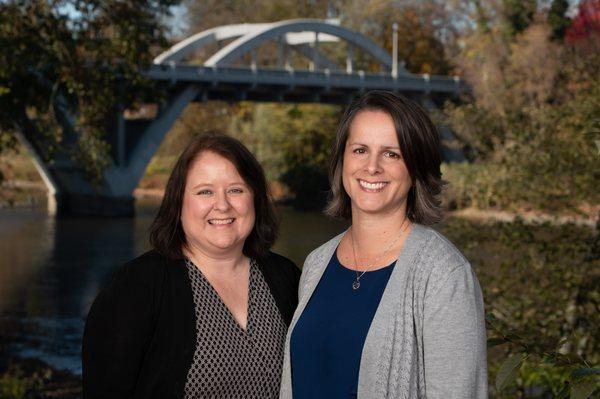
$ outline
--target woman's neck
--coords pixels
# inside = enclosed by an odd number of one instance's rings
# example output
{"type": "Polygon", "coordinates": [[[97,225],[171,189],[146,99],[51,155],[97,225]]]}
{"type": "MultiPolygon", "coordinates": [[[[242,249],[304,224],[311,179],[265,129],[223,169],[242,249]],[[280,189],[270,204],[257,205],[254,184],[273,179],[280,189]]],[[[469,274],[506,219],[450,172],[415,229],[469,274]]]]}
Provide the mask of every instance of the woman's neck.
{"type": "Polygon", "coordinates": [[[358,212],[353,212],[352,220],[351,235],[355,245],[362,249],[361,257],[370,257],[386,249],[386,247],[395,241],[399,244],[404,240],[395,240],[401,235],[405,237],[409,223],[404,207],[396,213],[383,215],[358,212]]]}
{"type": "Polygon", "coordinates": [[[205,275],[234,276],[247,267],[248,262],[246,257],[241,250],[237,251],[231,251],[220,253],[208,253],[205,251],[192,245],[188,245],[183,251],[185,256],[189,258],[205,275]]]}

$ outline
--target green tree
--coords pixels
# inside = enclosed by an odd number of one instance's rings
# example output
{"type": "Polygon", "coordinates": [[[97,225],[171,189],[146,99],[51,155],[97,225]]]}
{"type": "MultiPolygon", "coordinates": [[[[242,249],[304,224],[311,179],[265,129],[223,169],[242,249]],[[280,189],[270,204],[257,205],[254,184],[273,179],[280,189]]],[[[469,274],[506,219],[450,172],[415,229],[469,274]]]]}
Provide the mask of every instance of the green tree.
{"type": "Polygon", "coordinates": [[[335,135],[336,124],[340,111],[340,107],[309,104],[270,105],[264,104],[255,105],[244,103],[240,113],[233,119],[229,130],[248,145],[257,156],[265,168],[270,180],[279,180],[288,186],[294,196],[292,203],[297,209],[322,209],[325,203],[328,187],[327,170],[331,145],[335,135]]]}
{"type": "Polygon", "coordinates": [[[502,0],[502,13],[505,32],[510,35],[515,35],[525,30],[533,22],[537,9],[537,4],[536,0],[502,0]]]}
{"type": "Polygon", "coordinates": [[[575,211],[578,207],[598,203],[597,180],[600,174],[596,147],[588,134],[600,113],[600,75],[597,68],[597,46],[573,47],[550,41],[551,30],[546,24],[535,24],[513,39],[508,39],[496,29],[486,34],[476,33],[466,41],[465,51],[457,61],[472,90],[472,98],[459,105],[448,104],[446,108],[450,123],[457,136],[471,148],[482,173],[475,173],[465,187],[478,187],[465,194],[470,198],[462,204],[486,207],[532,207],[555,211],[575,211]]]}
{"type": "Polygon", "coordinates": [[[247,1],[241,0],[186,0],[184,4],[186,5],[190,29],[193,32],[197,32],[220,25],[243,23],[273,22],[280,20],[296,18],[324,18],[327,14],[329,1],[320,0],[313,1],[309,0],[282,0],[278,1],[266,0],[247,1]]]}
{"type": "Polygon", "coordinates": [[[548,14],[548,23],[552,30],[552,35],[554,39],[562,40],[564,38],[566,30],[571,24],[572,22],[570,18],[565,15],[569,7],[569,2],[566,0],[553,0],[548,14]]]}
{"type": "Polygon", "coordinates": [[[109,161],[109,147],[105,139],[106,133],[112,130],[115,116],[119,106],[132,109],[142,100],[153,94],[153,84],[142,76],[143,70],[150,65],[155,48],[165,46],[163,18],[178,0],[139,0],[126,2],[115,0],[96,1],[68,0],[32,0],[24,1],[8,0],[0,3],[0,77],[0,149],[15,146],[15,133],[25,136],[47,161],[59,151],[76,160],[86,171],[89,177],[99,180],[109,161]]]}
{"type": "MultiPolygon", "coordinates": [[[[392,29],[393,23],[398,23],[398,59],[403,62],[406,69],[413,73],[446,74],[450,73],[451,67],[445,55],[445,49],[434,21],[431,4],[401,5],[390,0],[378,0],[366,3],[359,1],[348,1],[342,22],[346,25],[364,34],[386,49],[391,55],[392,51],[392,29]]],[[[377,66],[373,64],[368,65],[365,69],[372,70],[377,66]]]]}

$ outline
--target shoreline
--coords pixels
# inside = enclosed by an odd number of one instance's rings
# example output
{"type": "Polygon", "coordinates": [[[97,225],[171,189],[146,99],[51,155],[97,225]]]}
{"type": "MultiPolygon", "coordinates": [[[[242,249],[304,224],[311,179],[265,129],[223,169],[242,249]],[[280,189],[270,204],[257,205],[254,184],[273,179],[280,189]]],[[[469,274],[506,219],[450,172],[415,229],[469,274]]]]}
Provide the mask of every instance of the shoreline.
{"type": "Polygon", "coordinates": [[[38,359],[32,358],[22,358],[8,353],[4,350],[0,350],[0,379],[2,379],[7,383],[22,387],[26,387],[27,397],[33,397],[43,399],[78,399],[82,397],[82,383],[81,376],[76,375],[68,371],[58,369],[38,359]]]}
{"type": "MultiPolygon", "coordinates": [[[[536,224],[549,223],[555,225],[573,224],[593,228],[600,222],[600,205],[589,205],[583,215],[578,215],[573,213],[553,214],[537,210],[512,211],[501,209],[490,209],[468,208],[446,211],[446,217],[452,217],[485,223],[494,222],[509,223],[519,219],[529,224],[536,224]]],[[[0,210],[15,209],[23,210],[40,208],[41,201],[35,199],[45,196],[45,187],[43,183],[23,181],[6,181],[1,188],[24,190],[19,193],[26,196],[27,200],[7,202],[0,197],[0,210]]],[[[133,196],[136,200],[147,199],[160,200],[164,195],[164,188],[145,188],[139,187],[134,190],[133,196]]],[[[281,196],[275,196],[275,203],[280,204],[285,203],[285,198],[281,196]]]]}

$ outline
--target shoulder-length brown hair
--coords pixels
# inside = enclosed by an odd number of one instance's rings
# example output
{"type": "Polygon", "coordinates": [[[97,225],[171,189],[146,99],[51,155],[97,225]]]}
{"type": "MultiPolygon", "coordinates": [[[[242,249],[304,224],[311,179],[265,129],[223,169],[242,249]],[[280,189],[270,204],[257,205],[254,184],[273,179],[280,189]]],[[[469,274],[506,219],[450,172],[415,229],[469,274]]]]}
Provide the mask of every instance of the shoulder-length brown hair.
{"type": "Polygon", "coordinates": [[[252,230],[244,244],[243,253],[250,258],[259,259],[265,257],[277,238],[278,224],[272,201],[268,192],[267,184],[263,169],[250,151],[239,141],[234,138],[218,132],[209,132],[195,138],[182,153],[177,161],[169,178],[161,205],[157,215],[150,228],[150,243],[162,255],[172,259],[183,259],[183,249],[187,244],[181,221],[181,215],[184,193],[188,172],[193,162],[202,152],[211,151],[227,159],[233,164],[244,181],[250,188],[253,194],[255,214],[255,222],[252,230]]]}
{"type": "Polygon", "coordinates": [[[345,111],[338,126],[329,172],[331,187],[330,199],[325,210],[326,214],[339,218],[351,219],[351,201],[343,186],[342,175],[344,153],[352,122],[357,114],[364,110],[378,110],[388,113],[393,119],[401,153],[413,183],[408,195],[407,204],[407,216],[412,222],[430,225],[439,222],[442,218],[440,194],[445,183],[441,177],[441,159],[439,147],[439,134],[427,113],[421,106],[401,95],[390,91],[374,90],[355,98],[345,111]]]}

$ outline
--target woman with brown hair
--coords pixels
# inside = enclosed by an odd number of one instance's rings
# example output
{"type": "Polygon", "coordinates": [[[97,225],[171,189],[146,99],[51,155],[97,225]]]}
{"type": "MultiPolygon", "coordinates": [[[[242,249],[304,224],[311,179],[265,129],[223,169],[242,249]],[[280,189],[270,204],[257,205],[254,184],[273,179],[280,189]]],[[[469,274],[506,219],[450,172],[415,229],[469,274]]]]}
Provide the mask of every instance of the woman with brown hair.
{"type": "Polygon", "coordinates": [[[468,262],[448,240],[429,226],[441,220],[440,195],[443,184],[441,177],[438,133],[424,110],[414,102],[389,91],[371,91],[353,101],[344,114],[339,125],[330,167],[331,198],[327,211],[329,215],[352,220],[350,228],[312,252],[305,261],[299,288],[299,303],[288,332],[280,397],[297,399],[314,398],[487,398],[486,341],[482,294],[477,279],[468,262]]]}
{"type": "Polygon", "coordinates": [[[262,169],[252,154],[238,141],[225,135],[213,133],[198,137],[181,154],[168,181],[163,201],[150,230],[150,241],[154,249],[121,267],[95,300],[87,319],[83,344],[83,385],[85,398],[274,398],[279,390],[285,334],[296,305],[299,270],[290,260],[269,251],[277,236],[277,223],[262,169]]]}

